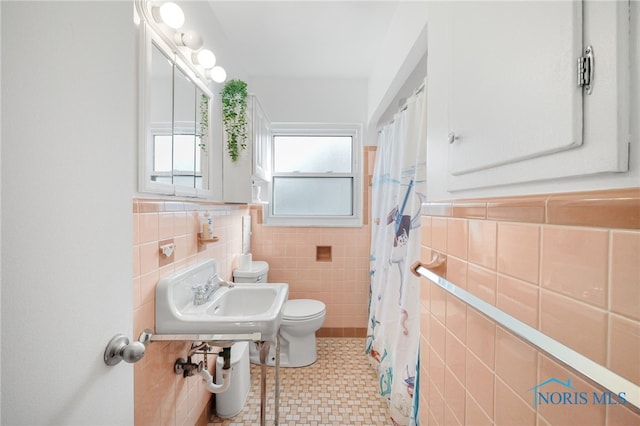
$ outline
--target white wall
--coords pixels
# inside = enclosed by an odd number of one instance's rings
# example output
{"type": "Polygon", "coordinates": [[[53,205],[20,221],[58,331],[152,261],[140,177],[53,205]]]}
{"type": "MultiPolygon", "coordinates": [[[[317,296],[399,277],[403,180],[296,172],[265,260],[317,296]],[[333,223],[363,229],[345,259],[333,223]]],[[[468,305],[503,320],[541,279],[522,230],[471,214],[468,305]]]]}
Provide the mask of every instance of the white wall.
{"type": "Polygon", "coordinates": [[[363,139],[364,145],[376,145],[375,128],[380,118],[390,104],[426,51],[426,35],[427,11],[426,2],[400,2],[397,7],[393,19],[373,70],[368,79],[336,79],[282,78],[275,76],[250,76],[246,79],[250,93],[256,94],[272,122],[354,122],[363,123],[365,131],[363,139]]]}
{"type": "Polygon", "coordinates": [[[261,77],[253,76],[248,79],[248,90],[257,96],[271,122],[307,122],[360,123],[364,123],[363,145],[375,144],[375,140],[371,144],[366,130],[367,116],[367,96],[368,84],[366,79],[322,79],[261,77]]]}
{"type": "MultiPolygon", "coordinates": [[[[208,1],[198,0],[178,0],[175,2],[182,7],[185,15],[185,22],[181,30],[185,31],[190,29],[197,30],[203,38],[204,46],[214,52],[217,64],[226,69],[228,79],[241,79],[246,80],[248,77],[243,69],[239,60],[222,28],[210,7],[208,1]]],[[[224,84],[211,82],[210,86],[215,93],[219,93],[224,84]]]]}
{"type": "Polygon", "coordinates": [[[248,81],[248,88],[250,92],[256,94],[271,122],[321,122],[366,123],[367,103],[367,81],[363,79],[303,79],[251,76],[248,81]]]}
{"type": "Polygon", "coordinates": [[[427,50],[427,40],[428,2],[399,2],[384,43],[379,52],[377,61],[369,78],[368,89],[368,123],[374,127],[388,107],[395,108],[393,101],[427,50]]]}
{"type": "Polygon", "coordinates": [[[125,364],[107,368],[102,359],[107,342],[118,332],[131,337],[133,325],[132,260],[132,183],[135,179],[136,103],[136,41],[132,2],[19,2],[2,1],[2,168],[1,190],[2,300],[2,425],[62,424],[68,425],[133,424],[133,366],[125,364]]]}
{"type": "MultiPolygon", "coordinates": [[[[2,184],[1,180],[2,172],[2,135],[0,130],[0,259],[1,261],[2,253],[2,184]]],[[[0,261],[0,366],[2,365],[2,317],[1,313],[2,299],[2,262],[0,261]]],[[[2,105],[1,101],[2,95],[2,78],[1,65],[0,67],[0,129],[2,129],[2,105]]],[[[0,46],[2,46],[2,4],[0,1],[0,46]]],[[[2,404],[0,403],[0,423],[2,418],[2,404]]],[[[2,370],[0,367],[0,384],[2,383],[2,370]]],[[[2,402],[2,389],[0,385],[0,400],[2,402]]]]}
{"type": "Polygon", "coordinates": [[[390,103],[390,104],[381,116],[378,122],[378,129],[391,121],[396,113],[398,113],[405,104],[408,98],[415,94],[416,91],[423,83],[427,74],[427,55],[426,51],[411,73],[407,78],[390,103]]]}

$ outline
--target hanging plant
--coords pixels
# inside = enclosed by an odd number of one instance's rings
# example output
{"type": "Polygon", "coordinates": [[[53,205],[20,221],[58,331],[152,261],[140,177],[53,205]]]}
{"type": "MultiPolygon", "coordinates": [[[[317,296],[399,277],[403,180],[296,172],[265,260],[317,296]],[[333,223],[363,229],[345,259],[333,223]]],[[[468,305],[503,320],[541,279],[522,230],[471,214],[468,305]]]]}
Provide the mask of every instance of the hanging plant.
{"type": "Polygon", "coordinates": [[[241,150],[246,149],[247,129],[247,120],[246,113],[248,92],[247,94],[247,84],[240,80],[230,80],[225,85],[221,93],[223,122],[227,136],[227,150],[233,162],[237,161],[241,150]]]}
{"type": "Polygon", "coordinates": [[[199,146],[202,151],[206,153],[207,146],[209,126],[209,98],[204,92],[201,96],[200,105],[200,141],[199,146]]]}

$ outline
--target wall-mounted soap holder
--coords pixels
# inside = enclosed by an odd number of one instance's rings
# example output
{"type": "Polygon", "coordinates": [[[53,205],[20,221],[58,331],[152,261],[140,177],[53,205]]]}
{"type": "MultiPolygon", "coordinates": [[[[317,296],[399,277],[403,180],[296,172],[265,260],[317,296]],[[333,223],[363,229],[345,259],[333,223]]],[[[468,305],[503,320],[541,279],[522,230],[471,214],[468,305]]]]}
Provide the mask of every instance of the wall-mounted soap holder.
{"type": "Polygon", "coordinates": [[[171,257],[176,247],[175,243],[170,243],[162,245],[159,248],[160,252],[167,258],[171,257]]]}

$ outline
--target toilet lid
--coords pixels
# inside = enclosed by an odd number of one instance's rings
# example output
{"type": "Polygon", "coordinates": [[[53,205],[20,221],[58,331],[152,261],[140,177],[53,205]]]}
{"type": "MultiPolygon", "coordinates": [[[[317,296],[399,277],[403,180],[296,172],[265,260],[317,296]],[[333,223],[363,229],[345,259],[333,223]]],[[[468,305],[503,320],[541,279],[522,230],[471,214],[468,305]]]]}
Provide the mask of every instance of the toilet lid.
{"type": "Polygon", "coordinates": [[[285,304],[283,310],[283,319],[296,321],[297,320],[303,320],[319,316],[325,312],[325,304],[320,301],[308,299],[295,299],[293,300],[288,300],[285,304]]]}

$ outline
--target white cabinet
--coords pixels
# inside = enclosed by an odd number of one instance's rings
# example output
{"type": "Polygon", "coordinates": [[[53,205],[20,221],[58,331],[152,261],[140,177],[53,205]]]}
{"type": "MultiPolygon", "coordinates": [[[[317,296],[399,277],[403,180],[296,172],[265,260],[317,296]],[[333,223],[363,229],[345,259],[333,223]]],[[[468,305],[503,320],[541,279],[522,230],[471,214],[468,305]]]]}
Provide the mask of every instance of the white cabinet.
{"type": "Polygon", "coordinates": [[[236,162],[232,162],[225,150],[223,165],[223,197],[225,202],[236,203],[247,203],[264,201],[268,191],[267,186],[271,176],[270,166],[271,162],[271,131],[270,122],[267,116],[255,95],[249,95],[247,102],[248,139],[246,143],[246,149],[241,152],[236,162]]]}
{"type": "MultiPolygon", "coordinates": [[[[449,24],[436,39],[445,42],[449,49],[446,64],[438,65],[446,67],[449,141],[448,192],[608,172],[626,171],[628,167],[629,121],[629,11],[626,2],[523,2],[450,2],[447,17],[449,24]],[[588,46],[592,46],[595,63],[591,93],[578,85],[578,60],[588,46]],[[606,134],[599,129],[610,129],[606,134]]],[[[441,83],[431,79],[430,84],[441,83]]]]}
{"type": "Polygon", "coordinates": [[[252,127],[251,132],[253,139],[253,175],[254,179],[258,179],[264,181],[270,181],[271,177],[271,124],[262,107],[259,102],[257,97],[252,96],[251,109],[252,107],[252,127]]]}

